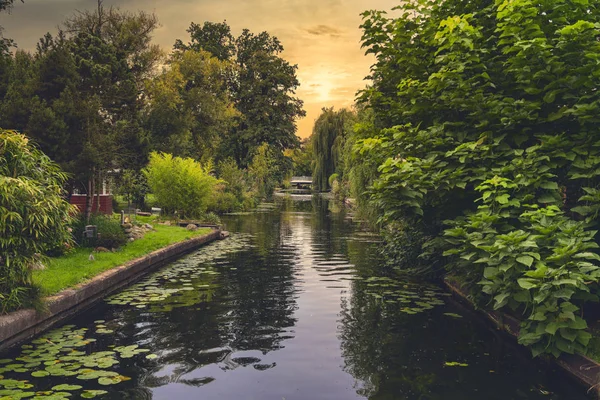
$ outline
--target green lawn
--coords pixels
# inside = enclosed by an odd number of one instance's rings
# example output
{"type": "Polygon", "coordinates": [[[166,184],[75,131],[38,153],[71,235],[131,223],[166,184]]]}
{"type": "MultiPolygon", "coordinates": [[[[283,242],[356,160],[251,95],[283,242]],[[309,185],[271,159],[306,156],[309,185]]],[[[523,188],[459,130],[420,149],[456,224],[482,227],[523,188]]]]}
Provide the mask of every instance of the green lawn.
{"type": "Polygon", "coordinates": [[[156,250],[174,243],[180,242],[193,237],[209,233],[211,228],[201,228],[193,233],[177,226],[154,225],[156,232],[148,232],[144,238],[127,244],[115,253],[94,253],[95,261],[88,260],[93,249],[85,248],[80,248],[69,254],[56,258],[51,258],[45,270],[39,271],[34,271],[33,278],[35,283],[41,287],[44,295],[51,295],[89,279],[102,272],[118,266],[156,250]]]}

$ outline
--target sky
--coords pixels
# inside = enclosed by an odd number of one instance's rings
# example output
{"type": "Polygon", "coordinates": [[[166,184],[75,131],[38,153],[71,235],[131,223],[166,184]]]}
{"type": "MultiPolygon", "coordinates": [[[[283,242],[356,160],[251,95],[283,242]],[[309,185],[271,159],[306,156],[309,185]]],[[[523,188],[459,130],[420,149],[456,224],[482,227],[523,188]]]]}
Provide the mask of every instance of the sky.
{"type": "MultiPolygon", "coordinates": [[[[361,29],[361,13],[368,9],[391,10],[400,0],[190,0],[105,0],[105,6],[114,5],[126,10],[153,12],[158,16],[161,26],[155,33],[155,41],[168,52],[177,38],[187,42],[188,36],[186,30],[192,21],[201,25],[204,21],[221,22],[225,19],[237,36],[245,27],[256,33],[266,31],[280,39],[285,49],[283,57],[291,63],[299,65],[297,73],[301,84],[296,96],[303,100],[307,116],[298,122],[298,135],[303,138],[310,136],[314,122],[323,107],[347,107],[353,104],[356,92],[364,87],[373,58],[365,55],[360,45],[361,29]]],[[[96,7],[96,0],[26,0],[24,4],[17,2],[11,14],[0,14],[0,23],[5,29],[4,36],[15,39],[20,49],[33,50],[38,40],[47,32],[56,32],[59,24],[67,17],[76,11],[96,7]]]]}

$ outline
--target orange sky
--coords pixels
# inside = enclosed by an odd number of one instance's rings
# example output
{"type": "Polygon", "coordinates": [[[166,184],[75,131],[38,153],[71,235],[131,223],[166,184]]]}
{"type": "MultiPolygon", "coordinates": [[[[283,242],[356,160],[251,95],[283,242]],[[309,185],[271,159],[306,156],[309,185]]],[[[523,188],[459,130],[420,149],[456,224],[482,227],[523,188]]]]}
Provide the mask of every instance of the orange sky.
{"type": "MultiPolygon", "coordinates": [[[[105,5],[117,5],[124,9],[156,12],[162,27],[155,33],[155,41],[169,51],[177,37],[185,41],[188,36],[186,30],[191,22],[201,23],[207,20],[217,22],[226,20],[236,35],[245,27],[254,32],[267,31],[281,40],[285,48],[284,58],[299,66],[298,73],[301,85],[297,95],[304,101],[307,117],[298,122],[298,135],[304,138],[311,134],[312,126],[322,107],[344,107],[352,104],[357,90],[365,86],[364,78],[368,73],[373,58],[366,57],[360,46],[360,13],[367,9],[389,10],[399,3],[395,0],[374,0],[370,1],[346,0],[172,0],[165,1],[146,0],[106,0],[105,5]]],[[[73,12],[95,6],[96,0],[26,0],[25,4],[17,3],[11,14],[0,16],[0,25],[5,26],[5,35],[16,40],[20,48],[33,49],[39,38],[48,31],[55,32],[58,24],[73,12]]]]}

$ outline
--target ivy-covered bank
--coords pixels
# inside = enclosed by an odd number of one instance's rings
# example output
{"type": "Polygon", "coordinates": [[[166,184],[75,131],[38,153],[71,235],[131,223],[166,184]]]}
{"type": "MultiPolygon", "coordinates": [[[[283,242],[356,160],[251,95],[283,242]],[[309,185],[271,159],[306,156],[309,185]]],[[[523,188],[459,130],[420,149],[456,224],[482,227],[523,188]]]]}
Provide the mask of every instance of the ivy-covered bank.
{"type": "Polygon", "coordinates": [[[600,267],[597,230],[600,201],[600,90],[600,9],[597,1],[579,0],[449,0],[443,1],[411,0],[398,7],[391,18],[381,11],[365,12],[363,46],[377,58],[371,74],[373,84],[360,95],[359,125],[349,136],[355,143],[345,150],[349,158],[378,166],[361,175],[364,191],[358,191],[350,173],[344,179],[366,208],[376,209],[388,238],[387,253],[394,255],[391,265],[401,270],[431,274],[453,273],[468,287],[479,306],[509,312],[523,320],[519,342],[530,347],[534,355],[585,352],[591,338],[587,320],[598,307],[600,267]]]}

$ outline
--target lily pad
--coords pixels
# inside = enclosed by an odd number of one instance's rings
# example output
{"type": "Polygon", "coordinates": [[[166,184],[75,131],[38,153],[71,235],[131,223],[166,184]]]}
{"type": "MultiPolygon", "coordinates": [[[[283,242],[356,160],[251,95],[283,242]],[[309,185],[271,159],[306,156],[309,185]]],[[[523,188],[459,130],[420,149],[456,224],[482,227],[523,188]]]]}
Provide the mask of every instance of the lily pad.
{"type": "Polygon", "coordinates": [[[444,364],[445,366],[454,367],[468,367],[468,364],[464,363],[456,362],[445,362],[444,364]]]}
{"type": "Polygon", "coordinates": [[[108,393],[107,391],[103,390],[85,390],[81,395],[82,398],[94,398],[101,395],[108,393]]]}
{"type": "Polygon", "coordinates": [[[53,387],[52,390],[57,391],[73,391],[82,389],[82,386],[78,385],[61,384],[53,387]]]}

